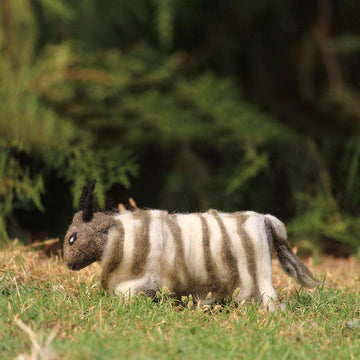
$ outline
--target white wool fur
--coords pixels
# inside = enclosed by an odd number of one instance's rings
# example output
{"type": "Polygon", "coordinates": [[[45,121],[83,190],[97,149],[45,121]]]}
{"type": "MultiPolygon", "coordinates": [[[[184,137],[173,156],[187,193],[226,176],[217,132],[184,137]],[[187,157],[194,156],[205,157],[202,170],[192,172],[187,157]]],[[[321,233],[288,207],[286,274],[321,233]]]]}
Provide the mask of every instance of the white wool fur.
{"type": "MultiPolygon", "coordinates": [[[[191,294],[200,301],[206,303],[213,300],[221,300],[236,294],[236,301],[247,299],[261,301],[272,309],[277,296],[272,284],[271,252],[274,247],[285,272],[296,279],[302,285],[312,288],[320,283],[292,252],[287,240],[287,234],[284,224],[274,216],[260,214],[252,211],[225,213],[212,210],[203,213],[173,214],[160,210],[136,210],[101,216],[95,214],[92,226],[96,225],[97,218],[104,222],[104,216],[108,219],[107,238],[102,244],[99,258],[103,268],[101,283],[103,287],[119,295],[131,296],[143,291],[150,296],[165,286],[173,294],[178,297],[191,294]]],[[[81,268],[80,263],[89,264],[86,258],[86,248],[93,239],[83,239],[73,246],[64,245],[68,266],[76,270],[81,268]]],[[[69,236],[77,231],[77,236],[81,237],[80,227],[89,225],[79,224],[80,215],[75,215],[73,224],[68,231],[69,236]]]]}
{"type": "MultiPolygon", "coordinates": [[[[123,254],[116,269],[105,279],[108,288],[118,294],[133,295],[141,291],[156,290],[165,286],[176,295],[189,291],[200,300],[204,301],[207,294],[211,290],[207,286],[213,274],[218,281],[218,285],[224,290],[212,293],[211,300],[220,299],[231,295],[235,288],[240,289],[236,300],[250,299],[257,287],[257,296],[261,298],[263,303],[267,303],[271,300],[276,300],[277,296],[272,283],[271,254],[268,236],[265,229],[265,218],[270,221],[277,236],[286,241],[287,234],[284,224],[273,215],[264,215],[249,211],[240,213],[221,213],[213,210],[205,213],[181,214],[170,215],[166,211],[154,210],[148,210],[137,216],[128,211],[113,216],[115,220],[121,222],[124,228],[123,245],[123,254]],[[137,232],[142,225],[146,216],[150,217],[148,230],[144,235],[143,241],[150,244],[149,249],[143,260],[143,273],[132,277],[132,268],[137,260],[139,249],[136,244],[136,236],[140,236],[137,232]],[[208,231],[208,246],[205,246],[204,239],[205,234],[200,216],[204,218],[208,231]],[[212,261],[212,268],[207,267],[205,252],[207,248],[212,261]],[[227,284],[236,276],[240,277],[234,288],[228,288],[227,284]],[[242,225],[240,234],[236,216],[242,216],[245,220],[242,225]],[[250,256],[244,247],[252,249],[253,263],[249,263],[250,256]],[[171,226],[168,222],[170,217],[177,225],[171,226]],[[221,230],[219,221],[221,221],[225,230],[221,230]],[[234,272],[229,274],[230,270],[234,272]],[[228,241],[227,245],[223,244],[228,241]]],[[[109,232],[109,238],[102,261],[103,265],[115,256],[111,251],[114,241],[119,241],[120,236],[115,228],[109,232]]]]}

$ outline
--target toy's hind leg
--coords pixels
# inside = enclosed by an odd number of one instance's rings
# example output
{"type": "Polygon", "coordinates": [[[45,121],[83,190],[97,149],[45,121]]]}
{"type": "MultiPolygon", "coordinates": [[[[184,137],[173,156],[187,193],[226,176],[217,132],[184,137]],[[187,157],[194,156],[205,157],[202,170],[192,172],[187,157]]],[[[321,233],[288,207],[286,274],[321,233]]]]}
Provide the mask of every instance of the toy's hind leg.
{"type": "MultiPolygon", "coordinates": [[[[253,298],[245,298],[245,301],[247,299],[255,302],[255,304],[259,303],[260,302],[261,307],[262,307],[270,311],[274,311],[276,309],[277,295],[271,281],[269,283],[265,283],[264,280],[261,285],[260,287],[259,285],[259,295],[253,298]]],[[[244,301],[244,297],[240,294],[233,299],[240,304],[243,300],[244,301]]]]}
{"type": "Polygon", "coordinates": [[[272,268],[271,257],[269,253],[265,253],[262,257],[261,261],[258,262],[259,266],[258,267],[258,277],[257,281],[258,283],[259,295],[261,298],[261,305],[270,311],[274,311],[276,307],[276,302],[278,298],[275,290],[273,286],[272,275],[272,268]]]}
{"type": "Polygon", "coordinates": [[[265,308],[267,310],[271,312],[275,311],[276,310],[284,311],[285,309],[285,304],[278,301],[278,298],[275,290],[272,283],[272,279],[270,278],[267,282],[262,284],[260,288],[262,292],[261,295],[261,306],[265,308]]]}
{"type": "Polygon", "coordinates": [[[261,305],[266,309],[272,312],[273,311],[276,309],[277,295],[271,283],[271,289],[270,286],[269,286],[266,291],[263,292],[261,298],[261,305]]]}

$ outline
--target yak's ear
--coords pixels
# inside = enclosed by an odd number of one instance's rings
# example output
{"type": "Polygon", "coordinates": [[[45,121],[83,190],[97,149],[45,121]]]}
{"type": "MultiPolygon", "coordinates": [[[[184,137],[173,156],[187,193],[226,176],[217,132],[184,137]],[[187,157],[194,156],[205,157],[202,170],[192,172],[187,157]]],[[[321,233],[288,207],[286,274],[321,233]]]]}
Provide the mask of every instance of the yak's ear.
{"type": "Polygon", "coordinates": [[[92,219],[93,215],[93,191],[95,187],[96,181],[97,180],[93,180],[90,185],[83,188],[78,207],[78,211],[83,211],[82,215],[82,219],[84,222],[88,222],[92,219]]]}

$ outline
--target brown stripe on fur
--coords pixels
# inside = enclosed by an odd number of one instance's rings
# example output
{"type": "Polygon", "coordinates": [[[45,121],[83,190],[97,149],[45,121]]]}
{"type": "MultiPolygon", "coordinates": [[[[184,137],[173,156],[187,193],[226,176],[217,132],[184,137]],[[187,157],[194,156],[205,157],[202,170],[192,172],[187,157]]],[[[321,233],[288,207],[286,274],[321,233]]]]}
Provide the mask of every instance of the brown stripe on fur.
{"type": "Polygon", "coordinates": [[[123,258],[124,246],[124,241],[125,231],[123,223],[119,220],[117,220],[115,225],[117,232],[116,237],[112,243],[112,248],[108,249],[109,258],[108,258],[103,267],[101,275],[101,280],[100,282],[102,287],[106,290],[109,288],[108,284],[110,276],[119,265],[123,258]]]}
{"type": "Polygon", "coordinates": [[[168,275],[169,275],[175,289],[177,289],[177,293],[181,294],[182,292],[186,293],[187,289],[194,287],[192,277],[187,266],[185,256],[182,235],[181,229],[178,223],[176,215],[168,215],[163,217],[174,239],[175,249],[175,263],[168,275]],[[185,278],[185,283],[182,283],[178,275],[182,271],[185,278]]]}
{"type": "Polygon", "coordinates": [[[202,233],[203,247],[205,266],[207,272],[208,282],[207,286],[209,291],[214,293],[220,290],[221,284],[219,279],[217,275],[217,267],[213,257],[211,253],[210,246],[210,237],[209,226],[206,220],[203,215],[199,214],[202,226],[202,233]]]}
{"type": "Polygon", "coordinates": [[[222,238],[221,259],[223,264],[227,267],[229,275],[228,280],[228,284],[227,288],[229,293],[234,291],[236,288],[240,288],[241,282],[240,275],[238,269],[237,262],[231,250],[231,240],[228,234],[224,224],[222,220],[219,216],[217,210],[212,210],[208,212],[215,217],[217,222],[220,229],[222,238]]]}
{"type": "Polygon", "coordinates": [[[249,273],[253,280],[253,284],[251,292],[248,298],[258,300],[260,297],[260,293],[258,281],[258,276],[256,262],[256,258],[253,244],[251,238],[248,234],[244,227],[245,223],[249,216],[243,213],[239,212],[235,214],[237,222],[237,231],[242,243],[243,247],[245,251],[247,263],[247,268],[249,273]]]}
{"type": "Polygon", "coordinates": [[[150,226],[151,216],[149,212],[137,210],[134,213],[134,218],[140,220],[140,225],[136,229],[134,241],[134,247],[133,251],[134,257],[131,269],[132,274],[138,277],[140,277],[144,274],[145,270],[146,261],[150,251],[150,226]]]}

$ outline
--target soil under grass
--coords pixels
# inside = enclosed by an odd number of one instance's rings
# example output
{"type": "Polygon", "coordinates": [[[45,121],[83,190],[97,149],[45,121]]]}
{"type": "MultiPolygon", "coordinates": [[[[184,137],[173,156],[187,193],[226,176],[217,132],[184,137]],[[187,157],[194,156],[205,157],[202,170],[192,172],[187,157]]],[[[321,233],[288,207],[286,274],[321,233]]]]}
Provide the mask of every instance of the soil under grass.
{"type": "Polygon", "coordinates": [[[0,359],[13,359],[21,354],[30,359],[209,359],[360,359],[360,264],[355,258],[345,259],[322,258],[319,265],[313,265],[311,259],[305,261],[320,278],[324,278],[326,270],[326,285],[310,291],[302,289],[281,271],[277,261],[273,261],[275,287],[282,302],[287,303],[285,312],[267,313],[253,304],[244,303],[239,306],[231,302],[225,305],[217,305],[204,309],[182,304],[163,296],[155,303],[142,297],[135,298],[131,303],[125,303],[99,288],[100,265],[94,264],[79,272],[70,272],[59,257],[46,258],[41,251],[35,251],[16,245],[0,251],[0,359]]]}

